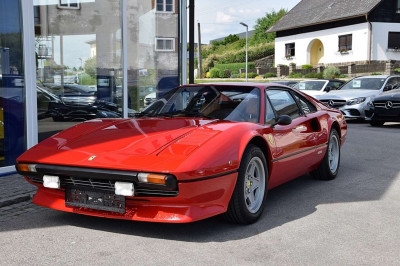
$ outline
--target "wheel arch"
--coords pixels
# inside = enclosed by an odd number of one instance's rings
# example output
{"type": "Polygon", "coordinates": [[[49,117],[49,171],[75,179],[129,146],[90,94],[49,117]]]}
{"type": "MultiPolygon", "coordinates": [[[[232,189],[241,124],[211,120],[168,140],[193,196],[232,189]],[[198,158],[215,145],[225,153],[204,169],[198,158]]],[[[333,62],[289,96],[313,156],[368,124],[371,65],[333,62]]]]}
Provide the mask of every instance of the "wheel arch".
{"type": "Polygon", "coordinates": [[[271,171],[271,152],[270,148],[264,138],[258,135],[256,135],[249,139],[249,140],[245,146],[243,147],[242,148],[240,152],[240,161],[241,163],[242,159],[245,149],[251,144],[252,144],[260,148],[265,157],[265,158],[267,165],[266,165],[268,172],[268,178],[270,177],[271,171]]]}

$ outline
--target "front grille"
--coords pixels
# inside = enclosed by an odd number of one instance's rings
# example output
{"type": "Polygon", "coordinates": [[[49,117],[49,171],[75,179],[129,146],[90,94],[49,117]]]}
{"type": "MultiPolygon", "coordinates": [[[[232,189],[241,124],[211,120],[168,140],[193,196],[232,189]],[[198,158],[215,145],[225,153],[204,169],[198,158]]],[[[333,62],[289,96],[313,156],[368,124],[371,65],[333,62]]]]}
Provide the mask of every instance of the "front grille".
{"type": "Polygon", "coordinates": [[[326,105],[326,106],[331,107],[338,108],[343,106],[346,105],[346,100],[329,99],[327,100],[322,100],[320,101],[326,105]]]}
{"type": "Polygon", "coordinates": [[[400,108],[400,102],[398,101],[376,101],[374,102],[373,103],[374,107],[376,108],[380,108],[391,109],[391,108],[395,109],[400,108]],[[388,108],[387,105],[388,102],[391,102],[392,103],[392,107],[388,108]]]}
{"type": "MultiPolygon", "coordinates": [[[[110,180],[102,179],[86,178],[65,176],[60,178],[61,187],[65,189],[66,188],[86,188],[106,191],[111,192],[115,192],[115,182],[119,180],[110,180]]],[[[173,197],[178,195],[178,190],[170,190],[172,191],[150,188],[145,185],[135,183],[135,196],[139,196],[144,197],[148,196],[159,197],[173,197]]],[[[43,179],[38,176],[27,177],[33,182],[43,184],[43,179]]]]}

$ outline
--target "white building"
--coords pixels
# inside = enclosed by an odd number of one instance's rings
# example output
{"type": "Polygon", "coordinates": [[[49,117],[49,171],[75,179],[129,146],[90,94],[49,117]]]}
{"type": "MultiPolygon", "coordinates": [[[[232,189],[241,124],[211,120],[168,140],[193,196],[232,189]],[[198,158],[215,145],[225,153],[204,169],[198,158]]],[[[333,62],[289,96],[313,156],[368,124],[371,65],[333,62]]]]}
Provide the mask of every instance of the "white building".
{"type": "Polygon", "coordinates": [[[350,63],[361,64],[374,61],[400,60],[400,0],[348,0],[344,1],[338,0],[303,0],[266,32],[276,32],[277,36],[275,43],[275,65],[288,65],[292,63],[299,65],[310,64],[314,66],[322,64],[336,64],[345,65],[350,63]]]}

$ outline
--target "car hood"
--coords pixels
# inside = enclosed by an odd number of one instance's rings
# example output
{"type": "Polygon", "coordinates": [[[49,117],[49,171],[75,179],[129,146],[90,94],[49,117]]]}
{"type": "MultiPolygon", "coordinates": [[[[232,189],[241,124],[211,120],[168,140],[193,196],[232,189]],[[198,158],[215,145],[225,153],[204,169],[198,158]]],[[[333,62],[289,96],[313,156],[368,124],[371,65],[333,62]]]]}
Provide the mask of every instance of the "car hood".
{"type": "Polygon", "coordinates": [[[319,100],[338,99],[342,99],[347,100],[359,97],[369,97],[374,96],[380,93],[380,90],[366,90],[357,89],[353,90],[337,90],[321,95],[315,97],[319,100]]]}
{"type": "Polygon", "coordinates": [[[389,91],[385,92],[381,94],[380,95],[375,97],[374,100],[391,100],[400,101],[400,89],[395,89],[397,90],[389,91]]]}
{"type": "Polygon", "coordinates": [[[320,91],[314,90],[316,91],[312,90],[299,90],[302,92],[313,97],[316,97],[317,96],[326,94],[326,92],[322,91],[318,90],[320,91]]]}
{"type": "Polygon", "coordinates": [[[99,168],[107,168],[129,170],[144,170],[165,171],[168,165],[176,165],[205,142],[216,135],[218,131],[210,129],[205,126],[217,120],[178,118],[148,118],[146,119],[95,119],[77,125],[59,133],[43,141],[27,151],[16,160],[20,162],[27,162],[99,168]],[[165,152],[173,145],[174,152],[165,152]],[[181,158],[172,156],[168,154],[181,155],[181,158]]]}

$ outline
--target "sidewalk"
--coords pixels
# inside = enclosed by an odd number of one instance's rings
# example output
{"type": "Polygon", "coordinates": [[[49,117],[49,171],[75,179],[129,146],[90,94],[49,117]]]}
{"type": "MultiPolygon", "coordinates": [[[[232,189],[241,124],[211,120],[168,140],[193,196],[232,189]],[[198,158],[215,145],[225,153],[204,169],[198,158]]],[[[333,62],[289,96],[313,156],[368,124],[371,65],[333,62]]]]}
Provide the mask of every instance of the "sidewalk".
{"type": "Polygon", "coordinates": [[[34,194],[37,188],[33,185],[29,183],[20,175],[16,174],[5,176],[0,176],[0,208],[21,202],[30,200],[34,194]]]}

